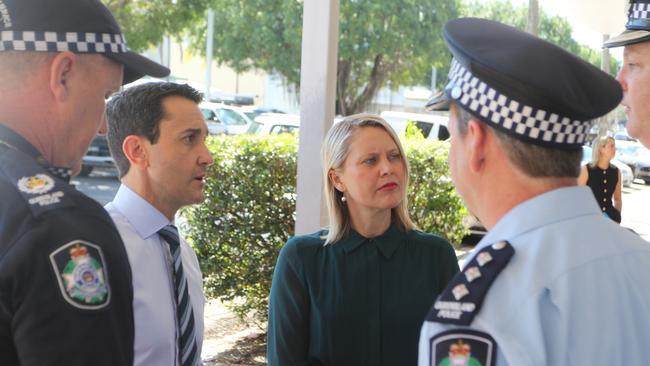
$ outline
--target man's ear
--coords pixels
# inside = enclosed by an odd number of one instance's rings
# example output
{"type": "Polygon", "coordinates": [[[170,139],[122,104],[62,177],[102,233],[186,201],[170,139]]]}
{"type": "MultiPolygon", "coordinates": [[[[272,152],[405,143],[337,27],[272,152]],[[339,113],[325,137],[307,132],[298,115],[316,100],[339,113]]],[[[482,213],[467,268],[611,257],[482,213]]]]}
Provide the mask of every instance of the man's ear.
{"type": "Polygon", "coordinates": [[[78,73],[80,68],[80,57],[72,52],[66,51],[57,54],[50,62],[49,75],[49,87],[54,96],[57,101],[64,101],[70,94],[70,82],[75,73],[78,73]]]}
{"type": "Polygon", "coordinates": [[[128,135],[124,140],[122,146],[122,150],[124,154],[129,161],[132,167],[139,169],[143,169],[149,166],[149,146],[148,142],[145,137],[141,136],[133,135],[128,135]]]}
{"type": "Polygon", "coordinates": [[[468,167],[474,172],[480,172],[484,167],[486,155],[486,145],[488,138],[487,126],[480,122],[474,119],[468,120],[467,133],[465,137],[468,149],[469,162],[468,167]]]}
{"type": "Polygon", "coordinates": [[[341,180],[339,176],[334,169],[330,169],[328,173],[328,176],[335,188],[341,192],[345,192],[346,191],[345,186],[341,180]]]}

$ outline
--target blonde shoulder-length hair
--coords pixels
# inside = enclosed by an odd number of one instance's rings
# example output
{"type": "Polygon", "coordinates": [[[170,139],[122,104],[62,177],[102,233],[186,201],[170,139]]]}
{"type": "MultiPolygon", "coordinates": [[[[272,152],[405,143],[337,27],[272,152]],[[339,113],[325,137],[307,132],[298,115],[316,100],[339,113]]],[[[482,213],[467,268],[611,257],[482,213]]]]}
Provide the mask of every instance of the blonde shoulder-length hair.
{"type": "Polygon", "coordinates": [[[600,152],[601,148],[605,146],[609,141],[615,142],[614,138],[610,136],[602,136],[597,138],[593,141],[592,148],[592,153],[591,166],[593,167],[597,165],[600,158],[600,152]]]}
{"type": "Polygon", "coordinates": [[[416,228],[408,213],[407,206],[407,190],[409,183],[409,165],[402,146],[397,135],[387,122],[377,115],[363,113],[349,116],[332,127],[325,138],[321,153],[322,159],[325,198],[327,206],[329,219],[329,230],[325,241],[325,245],[337,242],[350,233],[351,225],[347,205],[341,200],[343,193],[337,190],[329,176],[330,171],[342,169],[349,152],[350,143],[358,129],[371,127],[384,129],[392,139],[398,148],[405,170],[404,194],[400,204],[391,209],[391,220],[399,226],[404,231],[416,228]]]}

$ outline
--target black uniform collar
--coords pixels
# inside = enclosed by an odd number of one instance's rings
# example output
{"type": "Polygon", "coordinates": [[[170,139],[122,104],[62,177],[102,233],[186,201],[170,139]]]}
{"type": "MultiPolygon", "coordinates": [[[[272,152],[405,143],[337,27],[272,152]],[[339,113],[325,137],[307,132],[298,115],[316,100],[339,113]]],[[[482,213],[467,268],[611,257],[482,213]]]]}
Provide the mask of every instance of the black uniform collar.
{"type": "Polygon", "coordinates": [[[67,183],[69,183],[71,176],[70,168],[55,167],[50,165],[43,155],[29,142],[22,136],[11,129],[1,124],[0,125],[0,144],[5,145],[10,148],[18,150],[30,156],[40,165],[51,174],[67,183]]]}
{"type": "Polygon", "coordinates": [[[398,246],[402,244],[405,233],[398,228],[397,224],[392,223],[386,232],[385,232],[379,236],[372,238],[368,238],[363,236],[351,228],[348,237],[343,239],[341,243],[346,254],[351,253],[357,249],[363,244],[369,241],[373,241],[376,242],[377,248],[385,258],[391,258],[398,246]]]}

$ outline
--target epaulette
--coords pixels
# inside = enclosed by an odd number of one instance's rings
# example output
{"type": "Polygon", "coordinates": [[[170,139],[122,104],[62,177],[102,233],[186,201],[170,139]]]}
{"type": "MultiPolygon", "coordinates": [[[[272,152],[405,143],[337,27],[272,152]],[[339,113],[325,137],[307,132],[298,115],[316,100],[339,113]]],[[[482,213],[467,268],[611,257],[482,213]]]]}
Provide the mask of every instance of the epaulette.
{"type": "Polygon", "coordinates": [[[67,184],[53,177],[42,167],[38,164],[28,155],[18,150],[9,148],[0,154],[0,171],[16,188],[35,217],[51,210],[71,206],[75,206],[73,200],[68,198],[68,194],[70,189],[67,184]]]}
{"type": "Polygon", "coordinates": [[[456,275],[437,299],[427,315],[426,320],[441,323],[446,323],[469,326],[480,309],[489,288],[498,275],[507,264],[514,253],[514,248],[506,241],[499,241],[480,250],[465,267],[463,271],[456,275]]]}

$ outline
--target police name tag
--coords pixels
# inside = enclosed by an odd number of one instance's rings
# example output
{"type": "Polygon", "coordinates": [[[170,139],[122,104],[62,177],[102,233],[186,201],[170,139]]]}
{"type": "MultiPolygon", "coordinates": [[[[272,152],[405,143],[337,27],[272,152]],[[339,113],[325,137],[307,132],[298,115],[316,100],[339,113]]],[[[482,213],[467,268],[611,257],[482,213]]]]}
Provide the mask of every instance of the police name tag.
{"type": "Polygon", "coordinates": [[[50,260],[53,266],[63,298],[70,304],[78,308],[86,310],[96,310],[106,307],[110,302],[110,290],[107,277],[106,264],[101,248],[94,244],[81,240],[75,240],[63,245],[50,254],[50,260]]]}
{"type": "Polygon", "coordinates": [[[471,329],[455,329],[440,333],[430,339],[429,346],[429,366],[495,366],[496,358],[497,344],[489,334],[471,329]]]}

